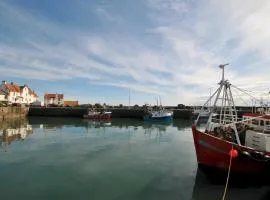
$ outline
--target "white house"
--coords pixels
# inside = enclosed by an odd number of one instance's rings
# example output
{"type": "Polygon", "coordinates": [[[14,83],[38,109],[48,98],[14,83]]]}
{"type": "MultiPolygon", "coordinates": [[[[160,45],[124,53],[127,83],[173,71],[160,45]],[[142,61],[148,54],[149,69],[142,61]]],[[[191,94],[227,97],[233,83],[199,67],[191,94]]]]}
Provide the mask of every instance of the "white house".
{"type": "Polygon", "coordinates": [[[44,105],[47,106],[51,104],[52,105],[64,105],[64,94],[59,94],[55,93],[55,94],[50,93],[52,94],[45,93],[44,98],[44,105]]]}
{"type": "Polygon", "coordinates": [[[20,86],[21,95],[22,99],[21,98],[21,103],[25,104],[29,104],[37,101],[37,96],[35,92],[30,89],[27,85],[23,85],[25,86],[20,86]]]}
{"type": "Polygon", "coordinates": [[[6,100],[10,103],[29,104],[34,102],[37,101],[37,94],[33,91],[26,85],[20,86],[12,82],[10,83],[5,82],[7,81],[2,81],[2,83],[0,86],[0,90],[1,90],[8,95],[6,95],[6,100]]]}
{"type": "Polygon", "coordinates": [[[3,92],[5,91],[0,90],[0,102],[6,102],[7,101],[7,97],[6,99],[7,96],[7,93],[3,92]]]}

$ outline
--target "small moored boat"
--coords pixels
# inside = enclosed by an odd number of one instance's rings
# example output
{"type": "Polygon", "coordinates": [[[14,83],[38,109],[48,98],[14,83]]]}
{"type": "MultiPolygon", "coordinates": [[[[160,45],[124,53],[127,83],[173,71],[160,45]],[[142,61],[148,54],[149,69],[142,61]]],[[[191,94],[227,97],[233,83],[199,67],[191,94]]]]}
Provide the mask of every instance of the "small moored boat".
{"type": "Polygon", "coordinates": [[[155,111],[151,111],[146,115],[143,117],[144,121],[172,121],[173,119],[173,111],[165,110],[166,109],[162,109],[155,111]]]}
{"type": "Polygon", "coordinates": [[[210,109],[209,108],[205,109],[204,107],[199,108],[201,107],[194,107],[193,114],[197,117],[199,114],[201,118],[202,117],[208,118],[210,114],[210,109]]]}
{"type": "Polygon", "coordinates": [[[87,119],[98,120],[106,120],[111,119],[111,116],[112,112],[108,111],[99,112],[94,110],[90,110],[88,113],[88,114],[82,116],[87,119]]]}

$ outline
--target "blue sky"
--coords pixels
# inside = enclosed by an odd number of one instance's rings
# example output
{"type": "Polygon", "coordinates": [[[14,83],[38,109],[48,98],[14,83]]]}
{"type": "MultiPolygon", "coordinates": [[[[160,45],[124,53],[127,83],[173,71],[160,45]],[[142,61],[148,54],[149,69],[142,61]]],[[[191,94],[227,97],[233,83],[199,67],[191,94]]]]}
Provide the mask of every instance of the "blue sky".
{"type": "Polygon", "coordinates": [[[230,66],[226,70],[226,74],[233,84],[246,89],[263,93],[269,90],[270,76],[270,27],[268,23],[270,16],[270,2],[266,0],[259,1],[247,0],[230,0],[226,1],[202,0],[101,0],[48,0],[44,1],[28,0],[0,0],[0,78],[6,80],[28,85],[36,91],[42,100],[44,92],[59,93],[64,93],[66,99],[73,99],[85,103],[105,102],[109,104],[128,104],[129,88],[131,92],[131,104],[155,103],[155,99],[160,96],[164,105],[176,105],[180,103],[188,105],[201,104],[205,98],[209,96],[210,88],[215,88],[220,78],[219,64],[229,62],[230,66]]]}

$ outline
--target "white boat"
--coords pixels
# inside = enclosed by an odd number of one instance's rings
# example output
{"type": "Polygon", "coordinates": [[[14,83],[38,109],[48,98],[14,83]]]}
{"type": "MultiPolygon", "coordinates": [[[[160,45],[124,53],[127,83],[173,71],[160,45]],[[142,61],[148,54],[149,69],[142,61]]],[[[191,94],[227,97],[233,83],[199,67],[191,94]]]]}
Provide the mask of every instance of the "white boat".
{"type": "Polygon", "coordinates": [[[209,117],[211,112],[212,111],[208,108],[205,109],[204,107],[194,107],[193,114],[196,116],[200,115],[200,117],[209,117]]]}
{"type": "Polygon", "coordinates": [[[100,120],[104,120],[111,119],[112,112],[108,111],[99,112],[94,110],[89,110],[88,114],[82,116],[85,118],[90,119],[100,120]]]}

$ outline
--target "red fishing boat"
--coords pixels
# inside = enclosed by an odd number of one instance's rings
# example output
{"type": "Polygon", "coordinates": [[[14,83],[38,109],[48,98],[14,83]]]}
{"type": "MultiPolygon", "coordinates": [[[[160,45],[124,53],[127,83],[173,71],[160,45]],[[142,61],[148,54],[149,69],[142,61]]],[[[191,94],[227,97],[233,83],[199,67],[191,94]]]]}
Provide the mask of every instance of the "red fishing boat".
{"type": "Polygon", "coordinates": [[[218,66],[222,69],[222,78],[217,89],[205,104],[214,99],[214,104],[211,108],[211,112],[205,127],[202,131],[197,124],[201,115],[199,115],[192,126],[192,130],[193,136],[197,159],[199,166],[207,167],[224,170],[230,169],[231,172],[242,173],[266,173],[270,171],[270,130],[269,126],[270,122],[270,117],[264,112],[253,114],[245,114],[242,119],[239,119],[236,109],[231,89],[232,87],[239,89],[224,78],[224,68],[227,64],[218,66]]]}
{"type": "Polygon", "coordinates": [[[111,119],[112,112],[108,111],[100,112],[93,110],[91,110],[87,113],[89,114],[84,115],[83,117],[87,119],[96,120],[107,120],[111,119]]]}

